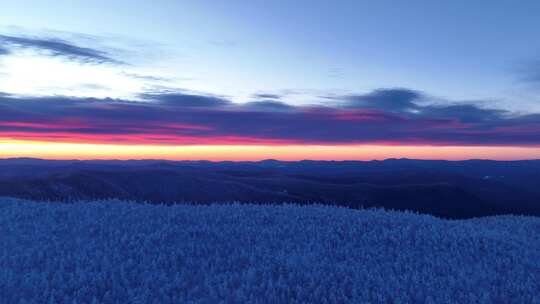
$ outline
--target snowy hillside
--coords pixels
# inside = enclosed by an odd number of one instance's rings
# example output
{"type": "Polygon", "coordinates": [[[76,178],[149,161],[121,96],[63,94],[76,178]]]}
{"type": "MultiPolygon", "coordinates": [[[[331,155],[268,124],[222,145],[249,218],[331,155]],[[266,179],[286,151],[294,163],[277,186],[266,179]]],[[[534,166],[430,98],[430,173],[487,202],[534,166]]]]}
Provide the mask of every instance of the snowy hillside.
{"type": "Polygon", "coordinates": [[[0,298],[3,303],[162,303],[307,303],[540,303],[540,218],[507,216],[459,221],[447,221],[424,215],[370,210],[360,211],[334,207],[312,206],[263,206],[259,205],[167,206],[133,204],[115,201],[68,204],[51,204],[28,202],[11,199],[0,199],[0,298]]]}

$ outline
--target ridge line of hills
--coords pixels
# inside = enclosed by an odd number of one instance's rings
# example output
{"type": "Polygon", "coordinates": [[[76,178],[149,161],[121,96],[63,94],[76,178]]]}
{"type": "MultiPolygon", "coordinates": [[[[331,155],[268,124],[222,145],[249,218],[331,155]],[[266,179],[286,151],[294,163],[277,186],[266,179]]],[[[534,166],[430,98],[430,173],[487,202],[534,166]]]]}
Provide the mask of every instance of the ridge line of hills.
{"type": "Polygon", "coordinates": [[[258,202],[266,204],[292,203],[307,204],[318,203],[356,208],[367,207],[380,207],[397,210],[408,210],[448,218],[467,218],[500,214],[540,215],[540,160],[506,161],[484,160],[451,161],[439,160],[388,159],[383,161],[284,161],[272,160],[235,162],[144,160],[49,160],[29,158],[0,159],[0,196],[49,201],[66,201],[114,198],[125,200],[172,204],[187,201],[204,204],[232,201],[243,202],[258,202]]]}

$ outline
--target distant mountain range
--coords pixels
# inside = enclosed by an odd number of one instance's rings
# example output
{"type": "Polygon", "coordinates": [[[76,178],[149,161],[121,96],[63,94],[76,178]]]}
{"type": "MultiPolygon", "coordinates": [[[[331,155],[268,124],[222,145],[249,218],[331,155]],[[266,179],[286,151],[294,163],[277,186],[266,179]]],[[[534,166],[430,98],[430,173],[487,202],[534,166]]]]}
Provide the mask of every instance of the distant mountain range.
{"type": "Polygon", "coordinates": [[[287,161],[267,160],[255,162],[228,162],[144,160],[100,160],[90,161],[68,160],[45,160],[26,158],[0,159],[0,196],[53,201],[67,201],[111,198],[169,204],[187,202],[193,203],[254,202],[273,204],[287,202],[306,204],[318,203],[345,206],[354,208],[367,207],[381,207],[398,210],[409,210],[449,218],[466,218],[498,214],[515,214],[540,215],[540,160],[520,161],[502,161],[480,160],[456,161],[393,159],[381,161],[287,161]]]}

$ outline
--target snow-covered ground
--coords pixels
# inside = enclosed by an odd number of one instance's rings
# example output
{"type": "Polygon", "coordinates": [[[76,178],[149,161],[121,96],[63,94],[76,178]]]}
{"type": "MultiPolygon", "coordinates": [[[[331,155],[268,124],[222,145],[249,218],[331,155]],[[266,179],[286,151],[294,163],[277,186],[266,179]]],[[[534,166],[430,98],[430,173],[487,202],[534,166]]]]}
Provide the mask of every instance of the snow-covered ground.
{"type": "Polygon", "coordinates": [[[0,198],[0,303],[11,303],[344,303],[540,303],[540,218],[509,216],[456,221],[442,220],[429,216],[378,210],[354,210],[324,206],[263,206],[259,205],[159,206],[114,201],[67,204],[39,203],[0,198]]]}

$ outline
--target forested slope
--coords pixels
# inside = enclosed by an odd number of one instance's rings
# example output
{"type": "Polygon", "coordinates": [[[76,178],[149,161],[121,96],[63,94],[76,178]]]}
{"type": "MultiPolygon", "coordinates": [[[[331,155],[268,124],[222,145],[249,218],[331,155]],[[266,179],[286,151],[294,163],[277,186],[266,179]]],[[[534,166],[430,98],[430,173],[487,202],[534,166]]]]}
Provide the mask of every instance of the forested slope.
{"type": "Polygon", "coordinates": [[[138,204],[117,201],[83,202],[71,204],[36,203],[12,199],[0,199],[0,297],[3,303],[216,303],[222,301],[229,303],[344,303],[540,303],[540,219],[533,217],[506,216],[458,221],[448,221],[425,215],[377,210],[355,210],[327,206],[197,205],[179,205],[169,206],[138,204]]]}

